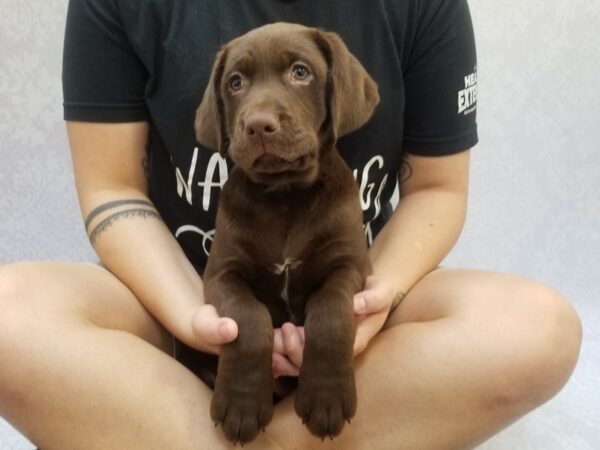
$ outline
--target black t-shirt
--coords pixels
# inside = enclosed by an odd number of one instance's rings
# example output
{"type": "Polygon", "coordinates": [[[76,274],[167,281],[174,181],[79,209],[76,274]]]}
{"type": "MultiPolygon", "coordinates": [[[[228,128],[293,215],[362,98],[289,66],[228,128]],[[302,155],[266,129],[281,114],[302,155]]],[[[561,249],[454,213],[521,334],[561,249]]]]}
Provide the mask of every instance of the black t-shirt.
{"type": "Polygon", "coordinates": [[[70,0],[66,28],[63,69],[64,111],[65,120],[103,122],[149,121],[151,128],[149,146],[149,176],[150,196],[168,227],[198,270],[203,269],[214,233],[214,221],[220,189],[225,182],[231,162],[196,143],[193,125],[195,113],[209,78],[214,56],[221,45],[255,27],[278,21],[294,22],[337,32],[378,84],[381,101],[369,123],[359,130],[339,140],[337,147],[355,175],[359,187],[367,238],[371,241],[391,214],[390,201],[405,152],[426,156],[446,155],[466,150],[477,143],[476,116],[477,67],[472,25],[467,0],[140,0],[70,0]]]}

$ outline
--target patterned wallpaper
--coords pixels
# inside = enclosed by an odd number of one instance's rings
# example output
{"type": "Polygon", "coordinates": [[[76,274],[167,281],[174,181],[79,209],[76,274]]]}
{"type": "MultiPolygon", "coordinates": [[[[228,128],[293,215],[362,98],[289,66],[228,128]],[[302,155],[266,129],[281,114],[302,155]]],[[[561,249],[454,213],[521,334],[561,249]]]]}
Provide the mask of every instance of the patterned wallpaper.
{"type": "Polygon", "coordinates": [[[91,257],[79,216],[64,126],[62,121],[61,64],[62,40],[67,1],[63,0],[0,0],[0,110],[0,263],[23,259],[86,259],[91,257]]]}
{"type": "Polygon", "coordinates": [[[472,0],[471,5],[478,41],[478,71],[480,144],[473,152],[469,217],[463,236],[448,261],[452,265],[481,267],[518,273],[547,282],[568,297],[579,311],[584,325],[584,341],[579,365],[566,388],[553,400],[484,445],[480,450],[591,450],[600,448],[600,390],[597,383],[600,377],[600,175],[600,3],[596,0],[527,0],[472,0]]]}
{"type": "MultiPolygon", "coordinates": [[[[461,240],[445,264],[518,272],[550,283],[571,298],[584,319],[585,339],[581,362],[570,384],[556,399],[482,447],[488,450],[512,449],[583,450],[600,448],[600,395],[597,385],[600,374],[600,197],[600,2],[596,0],[471,0],[471,5],[478,41],[479,103],[478,118],[481,142],[473,151],[472,178],[469,218],[461,240]]],[[[0,215],[0,264],[23,259],[89,260],[93,257],[79,217],[61,110],[60,63],[66,0],[0,0],[0,215]]]]}

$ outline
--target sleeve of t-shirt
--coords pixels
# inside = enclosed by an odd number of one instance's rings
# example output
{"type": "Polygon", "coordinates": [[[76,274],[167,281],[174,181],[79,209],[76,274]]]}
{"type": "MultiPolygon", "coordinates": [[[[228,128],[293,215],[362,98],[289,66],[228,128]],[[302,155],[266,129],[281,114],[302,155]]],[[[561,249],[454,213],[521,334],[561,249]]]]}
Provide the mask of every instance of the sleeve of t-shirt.
{"type": "Polygon", "coordinates": [[[145,88],[148,75],[144,66],[130,46],[120,18],[117,0],[70,0],[68,8],[63,57],[63,80],[64,120],[103,122],[125,122],[147,120],[149,115],[145,102],[145,88]]]}
{"type": "Polygon", "coordinates": [[[425,156],[437,156],[453,154],[473,147],[478,141],[476,118],[477,92],[477,62],[473,28],[467,0],[420,0],[419,4],[418,23],[411,48],[404,66],[404,76],[406,103],[405,114],[404,151],[413,154],[425,156]]]}

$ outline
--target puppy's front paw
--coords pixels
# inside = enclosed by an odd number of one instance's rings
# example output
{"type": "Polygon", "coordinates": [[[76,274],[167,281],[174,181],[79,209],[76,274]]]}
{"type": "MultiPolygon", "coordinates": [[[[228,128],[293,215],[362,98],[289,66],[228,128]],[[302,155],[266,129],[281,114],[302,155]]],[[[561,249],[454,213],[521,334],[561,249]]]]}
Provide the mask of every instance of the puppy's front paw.
{"type": "Polygon", "coordinates": [[[227,439],[234,443],[238,442],[242,444],[252,441],[257,436],[259,431],[264,429],[271,421],[273,414],[273,380],[263,374],[255,376],[247,374],[239,374],[239,379],[231,383],[219,383],[218,378],[211,404],[211,416],[216,425],[221,425],[227,439]]]}
{"type": "Polygon", "coordinates": [[[314,371],[308,370],[301,373],[295,400],[295,409],[313,435],[323,438],[337,436],[342,430],[345,421],[349,421],[355,415],[357,399],[353,371],[350,367],[344,370],[331,372],[322,370],[314,371]]]}

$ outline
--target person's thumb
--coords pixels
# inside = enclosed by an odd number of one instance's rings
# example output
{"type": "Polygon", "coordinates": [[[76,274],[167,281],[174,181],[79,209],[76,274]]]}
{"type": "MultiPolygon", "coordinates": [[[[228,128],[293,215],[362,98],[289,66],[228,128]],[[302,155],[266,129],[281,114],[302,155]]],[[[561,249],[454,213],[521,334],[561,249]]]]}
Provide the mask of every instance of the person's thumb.
{"type": "Polygon", "coordinates": [[[388,302],[387,289],[383,283],[379,283],[376,277],[368,277],[366,282],[365,289],[355,295],[353,300],[354,304],[354,311],[357,316],[366,316],[384,311],[389,306],[388,302]]]}
{"type": "Polygon", "coordinates": [[[224,318],[219,316],[213,305],[203,305],[195,312],[192,321],[192,327],[195,338],[199,347],[211,351],[218,351],[218,346],[232,341],[236,339],[238,334],[238,328],[236,322],[229,318],[224,318]]]}

